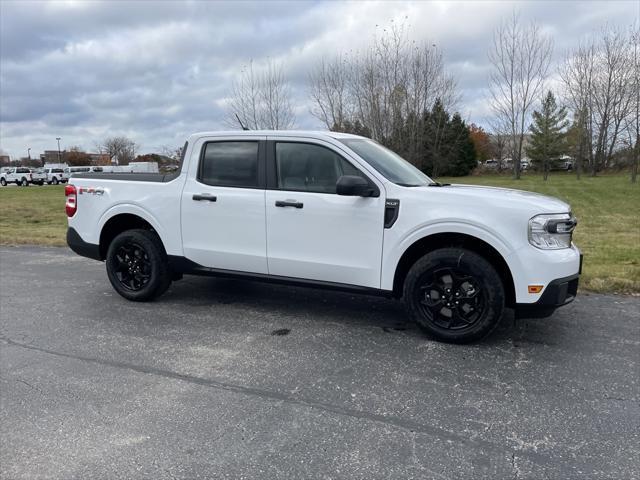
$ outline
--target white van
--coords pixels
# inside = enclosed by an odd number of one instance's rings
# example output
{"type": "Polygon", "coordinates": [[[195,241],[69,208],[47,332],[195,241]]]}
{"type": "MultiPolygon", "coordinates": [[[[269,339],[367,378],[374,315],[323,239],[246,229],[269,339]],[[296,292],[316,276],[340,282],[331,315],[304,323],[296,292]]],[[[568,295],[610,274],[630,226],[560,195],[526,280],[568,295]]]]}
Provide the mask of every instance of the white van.
{"type": "Polygon", "coordinates": [[[67,181],[74,173],[102,173],[104,169],[100,166],[74,166],[70,167],[64,168],[63,173],[63,181],[67,181]]]}

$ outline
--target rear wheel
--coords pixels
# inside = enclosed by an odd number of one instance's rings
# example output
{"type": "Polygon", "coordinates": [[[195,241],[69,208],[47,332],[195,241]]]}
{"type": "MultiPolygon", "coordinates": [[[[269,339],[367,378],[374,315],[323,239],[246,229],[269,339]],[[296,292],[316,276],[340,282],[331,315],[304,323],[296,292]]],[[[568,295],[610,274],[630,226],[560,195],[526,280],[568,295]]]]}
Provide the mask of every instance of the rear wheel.
{"type": "Polygon", "coordinates": [[[29,184],[26,178],[22,178],[21,182],[20,183],[21,186],[26,187],[29,185],[29,184]]]}
{"type": "Polygon", "coordinates": [[[163,245],[155,232],[139,229],[126,231],[116,236],[109,246],[106,261],[107,274],[112,285],[117,292],[126,299],[136,301],[145,301],[150,300],[164,293],[171,284],[171,272],[163,245]]]}
{"type": "Polygon", "coordinates": [[[500,277],[493,266],[483,257],[473,252],[460,248],[444,248],[433,251],[419,259],[410,270],[404,284],[403,300],[410,315],[426,333],[442,341],[456,343],[467,343],[483,338],[496,328],[502,317],[505,300],[504,288],[500,277]]]}
{"type": "Polygon", "coordinates": [[[55,177],[53,178],[51,184],[52,182],[55,186],[56,185],[59,183],[57,178],[55,177]]]}

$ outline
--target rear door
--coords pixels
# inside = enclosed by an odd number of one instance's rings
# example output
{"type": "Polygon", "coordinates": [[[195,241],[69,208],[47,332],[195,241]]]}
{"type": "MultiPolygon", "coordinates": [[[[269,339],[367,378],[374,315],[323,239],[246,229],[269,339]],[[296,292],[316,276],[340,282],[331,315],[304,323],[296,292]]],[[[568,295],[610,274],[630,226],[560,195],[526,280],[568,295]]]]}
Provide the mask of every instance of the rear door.
{"type": "Polygon", "coordinates": [[[353,159],[348,159],[345,153],[329,143],[319,140],[296,140],[272,137],[268,143],[268,154],[269,188],[266,193],[267,231],[267,249],[270,275],[274,275],[369,287],[379,288],[384,220],[385,196],[382,184],[364,174],[353,159]],[[377,186],[380,194],[376,197],[341,196],[336,194],[336,182],[340,175],[361,175],[377,186]]]}
{"type": "Polygon", "coordinates": [[[182,236],[184,253],[187,258],[209,268],[267,274],[265,211],[265,137],[252,137],[240,136],[199,140],[194,146],[194,155],[199,157],[191,162],[182,196],[181,210],[182,236]]]}

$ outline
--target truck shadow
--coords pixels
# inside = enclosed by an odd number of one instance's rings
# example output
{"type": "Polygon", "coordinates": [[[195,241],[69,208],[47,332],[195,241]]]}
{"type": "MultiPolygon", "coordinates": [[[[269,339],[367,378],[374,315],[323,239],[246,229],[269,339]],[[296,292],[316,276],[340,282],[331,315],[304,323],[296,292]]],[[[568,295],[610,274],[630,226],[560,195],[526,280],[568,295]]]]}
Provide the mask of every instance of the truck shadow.
{"type": "MultiPolygon", "coordinates": [[[[261,312],[270,318],[279,317],[285,328],[294,329],[297,322],[311,319],[316,322],[356,327],[377,328],[382,334],[403,335],[424,341],[432,340],[413,322],[408,319],[401,301],[393,299],[311,288],[278,285],[246,280],[194,277],[187,277],[174,283],[170,289],[158,302],[166,302],[178,307],[220,307],[261,312]]],[[[501,323],[491,335],[475,345],[488,347],[508,343],[552,345],[559,340],[560,330],[555,319],[532,320],[515,318],[512,309],[506,309],[501,323]]]]}

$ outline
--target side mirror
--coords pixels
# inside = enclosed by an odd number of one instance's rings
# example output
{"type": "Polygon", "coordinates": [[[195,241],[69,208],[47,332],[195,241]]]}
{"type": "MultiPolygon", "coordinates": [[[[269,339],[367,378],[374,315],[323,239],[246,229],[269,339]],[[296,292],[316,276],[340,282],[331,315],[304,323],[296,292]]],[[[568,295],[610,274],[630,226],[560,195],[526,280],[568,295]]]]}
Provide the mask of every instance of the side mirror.
{"type": "Polygon", "coordinates": [[[336,186],[336,193],[339,195],[369,197],[373,195],[374,191],[369,182],[360,176],[345,175],[338,178],[336,186]]]}

